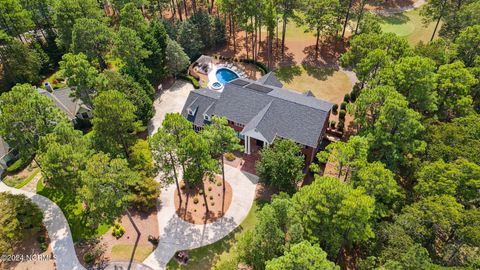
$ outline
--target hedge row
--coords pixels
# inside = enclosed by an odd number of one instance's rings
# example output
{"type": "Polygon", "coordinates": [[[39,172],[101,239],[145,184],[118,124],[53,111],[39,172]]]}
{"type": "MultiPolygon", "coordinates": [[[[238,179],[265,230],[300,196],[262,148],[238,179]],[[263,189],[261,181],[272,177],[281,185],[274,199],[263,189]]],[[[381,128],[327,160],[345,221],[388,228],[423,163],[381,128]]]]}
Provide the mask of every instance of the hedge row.
{"type": "Polygon", "coordinates": [[[240,59],[240,62],[248,63],[256,65],[259,70],[261,71],[262,75],[267,74],[269,71],[268,67],[263,63],[261,62],[255,61],[252,59],[240,59]]]}
{"type": "Polygon", "coordinates": [[[241,62],[250,64],[254,64],[260,71],[262,74],[263,75],[269,72],[269,70],[267,66],[264,63],[247,58],[235,58],[220,56],[219,56],[216,58],[227,61],[241,62]]]}
{"type": "Polygon", "coordinates": [[[178,74],[180,75],[177,75],[178,78],[186,80],[192,83],[195,89],[199,89],[200,88],[200,84],[198,80],[192,76],[188,75],[178,74]]]}

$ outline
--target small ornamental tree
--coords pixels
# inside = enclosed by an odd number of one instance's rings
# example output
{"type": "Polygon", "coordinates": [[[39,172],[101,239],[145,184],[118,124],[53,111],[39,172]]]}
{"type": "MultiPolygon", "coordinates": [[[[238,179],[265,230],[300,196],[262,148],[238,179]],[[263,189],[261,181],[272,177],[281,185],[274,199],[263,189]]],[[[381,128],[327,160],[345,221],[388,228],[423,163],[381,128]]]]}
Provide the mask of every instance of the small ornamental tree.
{"type": "Polygon", "coordinates": [[[334,115],[335,113],[335,116],[338,112],[338,106],[339,108],[338,104],[334,104],[332,107],[332,111],[334,115]]]}
{"type": "Polygon", "coordinates": [[[303,179],[303,169],[304,161],[299,146],[291,140],[280,139],[275,141],[271,147],[264,148],[260,153],[261,157],[256,165],[256,169],[261,181],[280,190],[291,194],[295,192],[297,183],[303,179]]]}

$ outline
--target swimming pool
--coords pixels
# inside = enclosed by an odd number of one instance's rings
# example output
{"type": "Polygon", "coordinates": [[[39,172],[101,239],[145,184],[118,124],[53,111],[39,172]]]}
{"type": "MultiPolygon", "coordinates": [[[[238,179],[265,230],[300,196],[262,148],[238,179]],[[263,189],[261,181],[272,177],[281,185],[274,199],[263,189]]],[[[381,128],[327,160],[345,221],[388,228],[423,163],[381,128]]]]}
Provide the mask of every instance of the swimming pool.
{"type": "Polygon", "coordinates": [[[221,68],[216,71],[216,77],[219,82],[223,84],[227,84],[226,83],[235,79],[239,78],[239,77],[236,73],[229,69],[225,68],[221,68]]]}

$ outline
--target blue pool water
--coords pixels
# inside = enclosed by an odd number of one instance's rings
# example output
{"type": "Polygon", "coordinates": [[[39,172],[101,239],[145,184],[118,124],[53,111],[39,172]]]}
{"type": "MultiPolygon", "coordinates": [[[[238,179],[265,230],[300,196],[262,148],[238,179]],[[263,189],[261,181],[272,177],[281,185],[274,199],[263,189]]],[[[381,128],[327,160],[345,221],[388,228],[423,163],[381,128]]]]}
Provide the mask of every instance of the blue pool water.
{"type": "Polygon", "coordinates": [[[221,68],[216,71],[216,75],[217,79],[220,83],[225,84],[228,82],[238,78],[238,75],[232,71],[228,69],[224,68],[221,68]]]}

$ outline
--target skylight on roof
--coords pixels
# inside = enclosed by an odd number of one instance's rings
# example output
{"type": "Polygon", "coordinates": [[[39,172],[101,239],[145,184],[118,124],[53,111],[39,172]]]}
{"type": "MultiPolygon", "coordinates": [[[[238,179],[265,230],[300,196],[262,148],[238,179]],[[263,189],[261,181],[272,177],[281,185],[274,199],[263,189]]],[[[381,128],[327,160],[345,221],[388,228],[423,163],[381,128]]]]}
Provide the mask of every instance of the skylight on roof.
{"type": "Polygon", "coordinates": [[[274,89],[272,88],[267,87],[257,84],[253,83],[251,84],[246,86],[245,88],[251,89],[256,91],[264,93],[268,93],[272,91],[274,89]]]}

